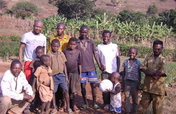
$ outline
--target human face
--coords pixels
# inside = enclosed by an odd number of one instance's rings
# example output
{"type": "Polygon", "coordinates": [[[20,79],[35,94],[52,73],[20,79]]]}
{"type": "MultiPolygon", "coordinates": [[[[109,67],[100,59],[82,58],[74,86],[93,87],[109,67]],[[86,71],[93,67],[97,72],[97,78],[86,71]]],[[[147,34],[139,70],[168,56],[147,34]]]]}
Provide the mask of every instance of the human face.
{"type": "Polygon", "coordinates": [[[65,26],[61,24],[62,25],[58,25],[56,29],[57,31],[57,35],[59,36],[63,35],[65,30],[65,26]]]}
{"type": "Polygon", "coordinates": [[[130,59],[135,59],[137,54],[137,53],[136,49],[130,49],[129,51],[129,55],[130,59]]]}
{"type": "Polygon", "coordinates": [[[60,44],[58,43],[53,43],[52,45],[51,43],[52,51],[53,52],[57,52],[60,46],[60,44]]]}
{"type": "Polygon", "coordinates": [[[80,37],[84,39],[86,39],[88,35],[88,29],[86,28],[84,28],[80,30],[80,37]]]}
{"type": "Polygon", "coordinates": [[[69,45],[70,49],[74,50],[76,48],[77,44],[77,42],[76,41],[72,41],[68,43],[70,44],[69,45]]]}
{"type": "Polygon", "coordinates": [[[40,50],[36,50],[36,54],[39,59],[44,53],[43,49],[38,49],[40,50]]]}
{"type": "Polygon", "coordinates": [[[18,64],[14,64],[13,67],[12,65],[10,69],[12,74],[16,77],[19,75],[22,69],[22,68],[21,64],[17,63],[18,64]]]}
{"type": "Polygon", "coordinates": [[[44,60],[44,65],[49,66],[50,66],[50,59],[49,56],[45,62],[44,60]]]}
{"type": "Polygon", "coordinates": [[[163,49],[163,46],[159,44],[155,45],[153,47],[153,52],[155,57],[159,56],[161,53],[163,49]]]}
{"type": "Polygon", "coordinates": [[[103,43],[105,44],[109,44],[110,42],[110,37],[111,39],[110,33],[105,33],[102,35],[103,43]]]}
{"type": "Polygon", "coordinates": [[[43,23],[39,22],[36,22],[33,27],[33,31],[35,35],[39,35],[41,32],[43,27],[43,23]]]}

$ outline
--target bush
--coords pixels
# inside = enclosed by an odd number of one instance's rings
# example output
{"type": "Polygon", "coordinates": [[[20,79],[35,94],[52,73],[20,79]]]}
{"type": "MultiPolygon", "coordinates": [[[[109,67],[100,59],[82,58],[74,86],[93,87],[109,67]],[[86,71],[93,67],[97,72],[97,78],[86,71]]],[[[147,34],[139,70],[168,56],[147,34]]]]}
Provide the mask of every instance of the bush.
{"type": "Polygon", "coordinates": [[[19,2],[12,7],[13,15],[14,13],[17,18],[21,17],[22,19],[26,19],[25,18],[30,16],[33,15],[37,15],[38,13],[38,9],[36,5],[30,2],[24,1],[20,2],[19,2]]]}
{"type": "Polygon", "coordinates": [[[158,11],[158,9],[156,5],[150,5],[148,8],[147,13],[148,15],[152,15],[152,16],[156,14],[158,11]]]}

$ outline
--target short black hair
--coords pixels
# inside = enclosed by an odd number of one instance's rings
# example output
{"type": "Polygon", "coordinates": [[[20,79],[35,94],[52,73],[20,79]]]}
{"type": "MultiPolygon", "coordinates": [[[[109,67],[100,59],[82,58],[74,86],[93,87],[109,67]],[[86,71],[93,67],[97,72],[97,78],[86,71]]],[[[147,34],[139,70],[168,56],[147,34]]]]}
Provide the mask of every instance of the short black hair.
{"type": "Polygon", "coordinates": [[[17,59],[15,60],[13,60],[10,67],[12,68],[15,64],[19,64],[22,65],[20,61],[17,59]]]}
{"type": "Polygon", "coordinates": [[[70,38],[68,43],[72,42],[76,42],[77,44],[78,39],[74,37],[72,37],[70,38]]]}
{"type": "Polygon", "coordinates": [[[131,47],[130,46],[129,51],[133,49],[136,50],[136,54],[138,54],[137,48],[135,47],[131,47]]]}
{"type": "Polygon", "coordinates": [[[80,28],[80,30],[85,29],[89,30],[88,26],[86,25],[82,25],[80,28]]]}
{"type": "Polygon", "coordinates": [[[41,65],[42,65],[42,62],[39,60],[35,60],[33,64],[33,66],[35,70],[41,65]]]}
{"type": "Polygon", "coordinates": [[[37,46],[36,51],[37,53],[38,50],[42,50],[44,53],[44,48],[41,46],[37,46]]]}
{"type": "Polygon", "coordinates": [[[103,34],[108,33],[109,33],[111,37],[111,32],[108,30],[104,30],[102,33],[102,37],[103,35],[103,34]]]}
{"type": "Polygon", "coordinates": [[[159,40],[155,40],[153,43],[153,48],[154,46],[155,45],[161,45],[163,48],[163,41],[159,40]]]}
{"type": "Polygon", "coordinates": [[[53,39],[51,43],[51,45],[55,43],[61,44],[59,43],[61,42],[57,39],[53,39]]]}
{"type": "Polygon", "coordinates": [[[47,58],[51,58],[47,55],[45,54],[40,57],[40,61],[43,63],[47,60],[49,59],[47,58]]]}

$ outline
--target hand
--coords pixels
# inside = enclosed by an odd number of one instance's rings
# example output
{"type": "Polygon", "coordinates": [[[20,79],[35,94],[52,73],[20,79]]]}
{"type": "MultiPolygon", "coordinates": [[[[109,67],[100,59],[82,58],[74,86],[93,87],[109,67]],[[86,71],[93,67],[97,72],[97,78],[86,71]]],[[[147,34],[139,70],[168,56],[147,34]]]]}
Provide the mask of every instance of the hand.
{"type": "Polygon", "coordinates": [[[67,85],[69,82],[68,78],[67,77],[66,79],[67,85]]]}
{"type": "Polygon", "coordinates": [[[153,76],[154,79],[157,80],[161,77],[159,76],[153,76]]]}
{"type": "Polygon", "coordinates": [[[106,89],[105,93],[111,92],[113,90],[107,89],[106,89]]]}
{"type": "Polygon", "coordinates": [[[32,96],[30,95],[24,94],[24,99],[28,101],[28,102],[32,102],[32,96]]]}
{"type": "Polygon", "coordinates": [[[80,75],[80,77],[79,81],[83,80],[82,79],[82,75],[80,75]]]}
{"type": "Polygon", "coordinates": [[[53,74],[52,73],[48,73],[49,76],[53,76],[53,74]]]}
{"type": "Polygon", "coordinates": [[[106,67],[105,66],[101,64],[100,70],[103,71],[107,70],[106,69],[106,67]]]}

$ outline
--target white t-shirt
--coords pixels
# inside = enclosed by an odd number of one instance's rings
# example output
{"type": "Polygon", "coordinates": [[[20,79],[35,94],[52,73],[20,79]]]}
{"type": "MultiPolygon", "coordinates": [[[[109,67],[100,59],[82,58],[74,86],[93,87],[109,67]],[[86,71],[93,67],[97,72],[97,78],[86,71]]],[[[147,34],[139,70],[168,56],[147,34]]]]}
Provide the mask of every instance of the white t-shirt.
{"type": "Polygon", "coordinates": [[[110,42],[110,43],[106,45],[104,44],[103,43],[98,45],[98,53],[100,60],[100,61],[106,68],[106,70],[105,71],[109,73],[112,73],[117,71],[117,61],[116,57],[120,55],[120,53],[118,49],[118,45],[114,43],[110,42]]]}
{"type": "Polygon", "coordinates": [[[35,50],[37,46],[45,46],[46,48],[46,37],[42,34],[40,32],[40,35],[35,35],[31,32],[33,31],[25,33],[22,37],[21,42],[26,44],[24,54],[24,61],[31,61],[36,58],[36,55],[35,50]]]}

